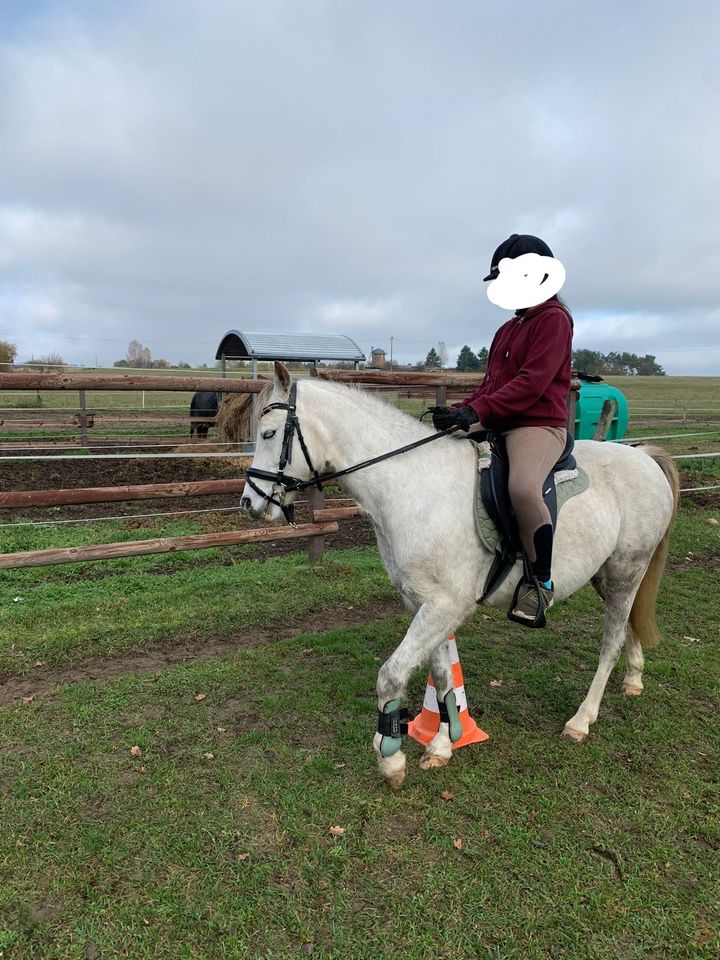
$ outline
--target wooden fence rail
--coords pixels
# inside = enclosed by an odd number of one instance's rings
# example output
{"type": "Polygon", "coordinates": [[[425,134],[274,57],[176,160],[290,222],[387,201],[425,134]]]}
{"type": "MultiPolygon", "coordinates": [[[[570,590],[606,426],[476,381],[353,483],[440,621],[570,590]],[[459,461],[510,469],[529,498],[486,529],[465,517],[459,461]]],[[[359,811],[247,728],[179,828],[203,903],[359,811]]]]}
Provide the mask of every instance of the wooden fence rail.
{"type": "Polygon", "coordinates": [[[0,508],[42,507],[53,506],[119,502],[165,498],[175,498],[216,495],[229,493],[242,494],[246,481],[239,479],[232,479],[196,481],[183,481],[166,483],[71,489],[0,492],[0,508]]]}
{"type": "Polygon", "coordinates": [[[268,380],[237,379],[214,377],[150,376],[122,376],[87,374],[52,374],[0,373],[0,390],[27,390],[158,391],[180,392],[213,391],[228,393],[259,393],[268,385],[268,380]]]}
{"type": "Polygon", "coordinates": [[[257,543],[308,537],[319,537],[338,532],[338,523],[320,523],[277,528],[273,527],[248,530],[165,538],[87,546],[27,551],[0,555],[0,569],[20,568],[112,559],[232,545],[257,543]]]}

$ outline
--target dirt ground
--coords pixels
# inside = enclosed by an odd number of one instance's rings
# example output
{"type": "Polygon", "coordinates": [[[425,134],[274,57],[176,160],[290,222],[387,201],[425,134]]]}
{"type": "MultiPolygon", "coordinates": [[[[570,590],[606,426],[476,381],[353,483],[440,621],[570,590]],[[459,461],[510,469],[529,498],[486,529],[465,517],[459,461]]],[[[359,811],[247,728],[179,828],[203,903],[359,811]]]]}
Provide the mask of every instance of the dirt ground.
{"type": "MultiPolygon", "coordinates": [[[[159,644],[137,649],[125,649],[116,655],[92,657],[66,668],[39,667],[30,676],[11,676],[0,683],[0,706],[47,693],[60,686],[81,681],[108,682],[130,675],[154,673],[177,664],[211,659],[233,653],[242,648],[261,646],[307,633],[312,634],[318,631],[318,614],[314,613],[290,620],[263,626],[247,626],[238,632],[217,636],[175,635],[170,644],[159,644]]],[[[398,598],[390,598],[359,606],[332,607],[321,611],[322,630],[342,629],[402,615],[406,611],[398,598]]]]}

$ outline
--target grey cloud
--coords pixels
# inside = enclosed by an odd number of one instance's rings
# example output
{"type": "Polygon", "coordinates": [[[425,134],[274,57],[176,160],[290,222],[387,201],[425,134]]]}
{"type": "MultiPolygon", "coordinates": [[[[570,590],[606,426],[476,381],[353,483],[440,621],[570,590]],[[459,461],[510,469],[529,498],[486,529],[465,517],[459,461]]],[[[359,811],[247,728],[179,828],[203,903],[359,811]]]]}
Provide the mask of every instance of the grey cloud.
{"type": "Polygon", "coordinates": [[[394,338],[400,359],[418,359],[433,342],[487,344],[504,315],[486,300],[481,279],[494,246],[513,230],[544,235],[568,270],[567,296],[578,319],[578,346],[659,353],[668,370],[713,372],[720,357],[717,156],[717,4],[696,2],[692,17],[669,2],[607,3],[601,6],[571,3],[289,2],[140,2],[124,5],[85,2],[36,4],[24,20],[11,13],[0,49],[0,288],[3,328],[29,353],[41,341],[72,359],[91,359],[96,347],[61,335],[96,337],[104,360],[121,355],[113,343],[141,336],[158,354],[208,361],[224,329],[336,329],[356,337],[366,349],[394,338]],[[705,347],[691,362],[688,346],[705,347]]]}

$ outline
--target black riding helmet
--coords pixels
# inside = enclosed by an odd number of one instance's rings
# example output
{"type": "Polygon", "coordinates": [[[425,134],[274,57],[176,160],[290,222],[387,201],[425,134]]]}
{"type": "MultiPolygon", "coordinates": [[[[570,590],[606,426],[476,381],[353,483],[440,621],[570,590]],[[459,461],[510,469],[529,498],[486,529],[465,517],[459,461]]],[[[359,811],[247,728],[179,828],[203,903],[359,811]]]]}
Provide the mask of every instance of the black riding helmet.
{"type": "Polygon", "coordinates": [[[487,281],[496,279],[499,274],[499,261],[505,258],[513,259],[528,253],[535,253],[542,256],[553,257],[553,253],[547,244],[541,239],[532,235],[523,235],[513,234],[498,246],[492,257],[490,273],[483,279],[487,281]]]}

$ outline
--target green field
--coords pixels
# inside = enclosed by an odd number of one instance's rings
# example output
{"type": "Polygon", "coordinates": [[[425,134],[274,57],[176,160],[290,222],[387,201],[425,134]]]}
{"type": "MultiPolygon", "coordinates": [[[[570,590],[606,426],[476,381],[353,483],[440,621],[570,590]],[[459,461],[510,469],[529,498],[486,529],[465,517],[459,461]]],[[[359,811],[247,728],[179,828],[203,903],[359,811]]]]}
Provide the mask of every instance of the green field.
{"type": "MultiPolygon", "coordinates": [[[[713,960],[720,954],[720,725],[718,596],[720,584],[720,495],[718,491],[683,499],[658,608],[663,644],[648,653],[643,697],[621,696],[622,662],[611,678],[598,722],[585,745],[561,741],[559,733],[584,696],[596,665],[602,607],[589,588],[553,610],[547,631],[522,631],[497,612],[479,613],[457,633],[471,711],[491,740],[458,751],[445,771],[422,772],[419,744],[407,744],[411,773],[402,792],[391,795],[378,778],[371,743],[376,721],[375,684],[378,668],[402,637],[407,621],[372,547],[332,550],[313,568],[301,552],[269,557],[246,547],[0,572],[0,957],[21,960],[165,960],[316,957],[326,960],[434,959],[713,960]]],[[[0,552],[175,535],[233,527],[232,513],[195,518],[100,521],[73,525],[0,527],[0,552]]],[[[717,458],[685,462],[683,484],[720,482],[717,458]]],[[[713,452],[720,437],[691,437],[678,428],[673,451],[713,452]]],[[[407,696],[414,712],[421,706],[425,675],[418,671],[407,696]]],[[[105,514],[141,512],[138,504],[109,504],[105,514]]],[[[5,469],[0,486],[11,490],[18,481],[5,469]]]]}

